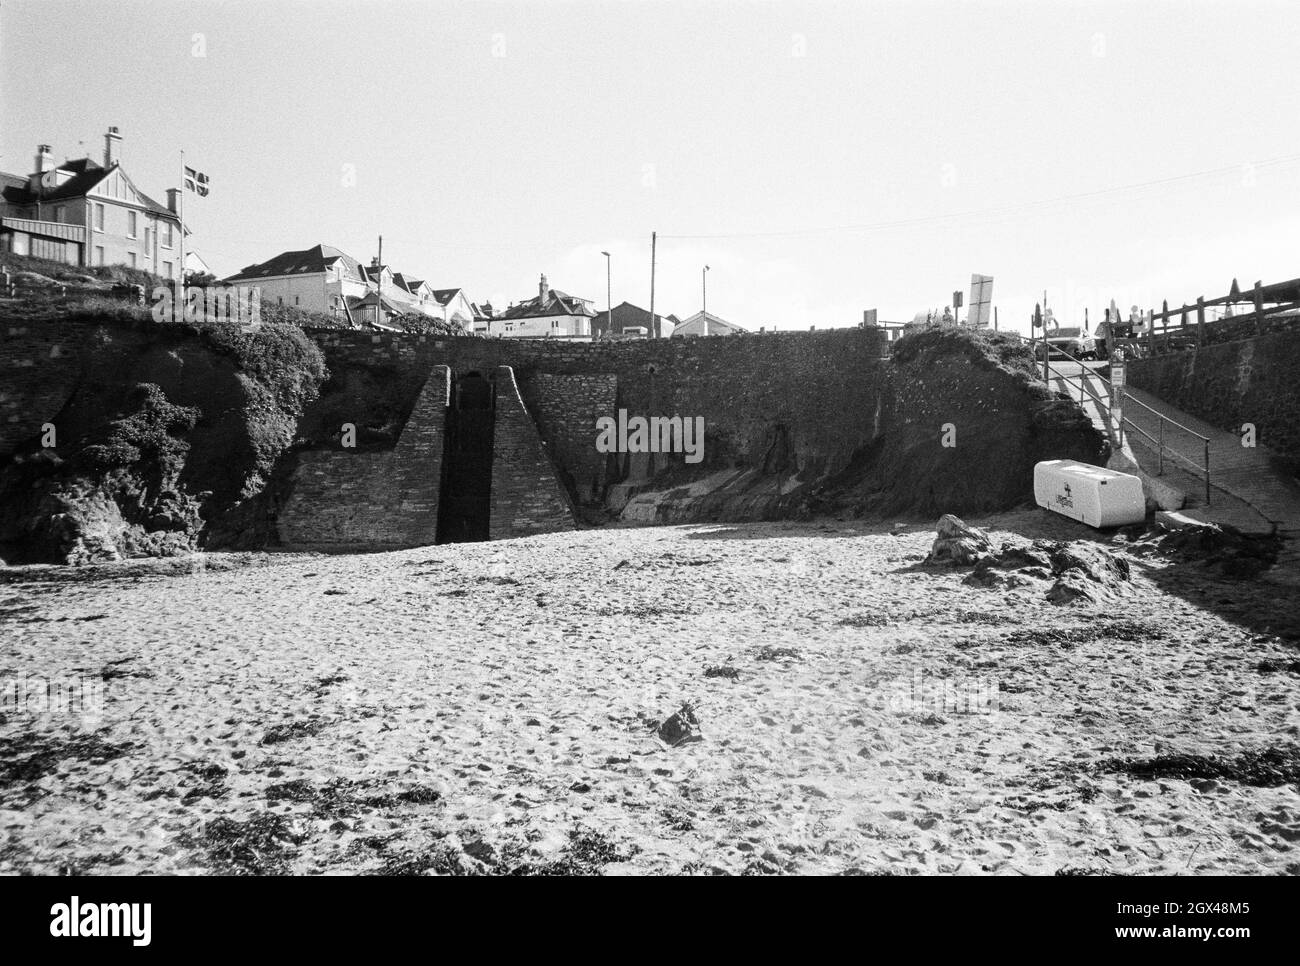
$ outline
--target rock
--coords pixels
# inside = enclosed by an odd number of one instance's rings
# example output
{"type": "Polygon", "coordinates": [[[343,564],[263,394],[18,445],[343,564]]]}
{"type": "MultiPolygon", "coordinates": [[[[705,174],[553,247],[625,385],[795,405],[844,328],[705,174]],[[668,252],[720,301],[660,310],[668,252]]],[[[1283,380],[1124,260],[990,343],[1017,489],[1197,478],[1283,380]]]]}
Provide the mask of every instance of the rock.
{"type": "Polygon", "coordinates": [[[977,564],[988,557],[991,546],[989,539],[983,531],[968,525],[952,514],[944,514],[938,522],[937,535],[925,564],[977,564]]]}
{"type": "Polygon", "coordinates": [[[686,743],[704,740],[699,730],[699,723],[692,703],[687,702],[676,712],[658,726],[656,733],[659,738],[670,746],[677,746],[686,743]]]}
{"type": "Polygon", "coordinates": [[[1094,545],[1082,542],[1054,545],[1049,552],[1053,573],[1059,578],[1046,594],[1048,602],[1066,604],[1081,601],[1096,603],[1103,600],[1129,580],[1130,572],[1128,561],[1094,545]]]}
{"type": "Polygon", "coordinates": [[[1048,552],[1038,546],[1028,547],[1015,546],[1009,543],[1003,543],[1001,549],[994,557],[992,561],[993,565],[1003,569],[1037,568],[1044,570],[1051,570],[1051,561],[1048,552]]]}
{"type": "Polygon", "coordinates": [[[1130,570],[1127,560],[1092,544],[1077,541],[1069,544],[1056,545],[1050,550],[1049,555],[1053,572],[1061,577],[1071,571],[1078,571],[1085,578],[1106,587],[1112,587],[1129,580],[1130,570]]]}
{"type": "Polygon", "coordinates": [[[993,589],[1003,586],[1007,583],[1007,579],[1004,575],[985,565],[980,565],[961,582],[965,585],[981,587],[993,589]]]}
{"type": "Polygon", "coordinates": [[[1056,604],[1068,604],[1080,601],[1091,603],[1099,602],[1099,596],[1096,591],[1078,571],[1071,571],[1058,579],[1046,593],[1046,599],[1050,602],[1056,604]]]}

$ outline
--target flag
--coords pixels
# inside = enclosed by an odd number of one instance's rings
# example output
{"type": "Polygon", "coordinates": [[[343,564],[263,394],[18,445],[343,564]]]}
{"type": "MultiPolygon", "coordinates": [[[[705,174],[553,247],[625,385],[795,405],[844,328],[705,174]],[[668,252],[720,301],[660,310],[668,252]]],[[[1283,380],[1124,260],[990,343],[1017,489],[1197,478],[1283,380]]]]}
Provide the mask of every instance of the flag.
{"type": "Polygon", "coordinates": [[[207,175],[189,167],[185,167],[185,188],[195,192],[201,197],[207,196],[209,192],[209,180],[207,175]]]}

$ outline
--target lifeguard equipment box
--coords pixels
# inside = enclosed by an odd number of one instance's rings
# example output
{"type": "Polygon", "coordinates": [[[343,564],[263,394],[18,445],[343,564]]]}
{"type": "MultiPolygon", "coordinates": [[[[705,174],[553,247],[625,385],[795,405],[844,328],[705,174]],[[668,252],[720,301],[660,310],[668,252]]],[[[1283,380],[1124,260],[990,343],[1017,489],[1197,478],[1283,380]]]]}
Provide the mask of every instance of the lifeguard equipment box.
{"type": "Polygon", "coordinates": [[[1034,489],[1036,502],[1043,507],[1096,528],[1114,527],[1143,522],[1146,514],[1145,499],[1141,480],[1136,476],[1072,460],[1051,460],[1037,463],[1034,470],[1034,489]]]}

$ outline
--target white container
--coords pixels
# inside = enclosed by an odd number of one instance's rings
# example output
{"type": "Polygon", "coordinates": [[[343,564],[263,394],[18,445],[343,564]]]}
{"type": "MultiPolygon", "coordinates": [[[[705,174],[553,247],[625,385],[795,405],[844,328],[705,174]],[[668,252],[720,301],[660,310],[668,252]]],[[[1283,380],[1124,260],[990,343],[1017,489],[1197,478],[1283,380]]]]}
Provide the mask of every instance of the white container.
{"type": "Polygon", "coordinates": [[[1117,527],[1144,521],[1146,514],[1145,499],[1141,480],[1136,476],[1072,460],[1054,460],[1036,463],[1034,474],[1034,492],[1038,505],[1096,528],[1117,527]]]}

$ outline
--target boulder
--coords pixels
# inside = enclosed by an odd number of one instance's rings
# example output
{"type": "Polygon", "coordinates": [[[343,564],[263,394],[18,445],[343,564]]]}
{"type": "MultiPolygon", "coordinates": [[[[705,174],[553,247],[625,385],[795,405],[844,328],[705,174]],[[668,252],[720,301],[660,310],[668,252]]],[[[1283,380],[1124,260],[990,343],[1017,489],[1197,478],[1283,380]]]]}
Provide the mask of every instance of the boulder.
{"type": "Polygon", "coordinates": [[[657,736],[667,745],[674,746],[703,740],[694,706],[688,701],[676,712],[660,724],[656,731],[657,736]]]}
{"type": "Polygon", "coordinates": [[[1130,568],[1127,560],[1093,544],[1077,541],[1072,543],[1050,545],[1049,554],[1053,574],[1058,578],[1046,595],[1048,602],[1066,604],[1081,601],[1096,603],[1106,599],[1130,580],[1130,568]]]}
{"type": "Polygon", "coordinates": [[[987,535],[980,529],[970,526],[952,514],[945,514],[938,520],[937,535],[925,564],[943,564],[962,565],[977,564],[990,557],[991,543],[987,535]]]}

